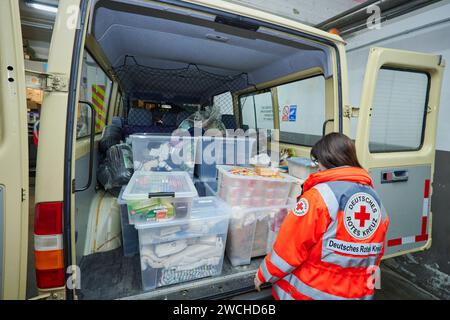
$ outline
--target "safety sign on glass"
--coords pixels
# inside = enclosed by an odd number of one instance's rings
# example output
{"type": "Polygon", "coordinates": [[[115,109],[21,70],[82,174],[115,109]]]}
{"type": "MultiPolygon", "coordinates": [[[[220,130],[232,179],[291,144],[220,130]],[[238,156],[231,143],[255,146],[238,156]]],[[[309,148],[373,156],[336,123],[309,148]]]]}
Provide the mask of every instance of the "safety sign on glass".
{"type": "Polygon", "coordinates": [[[297,105],[291,105],[289,106],[284,106],[283,111],[282,117],[282,121],[289,122],[295,122],[297,119],[297,105]]]}

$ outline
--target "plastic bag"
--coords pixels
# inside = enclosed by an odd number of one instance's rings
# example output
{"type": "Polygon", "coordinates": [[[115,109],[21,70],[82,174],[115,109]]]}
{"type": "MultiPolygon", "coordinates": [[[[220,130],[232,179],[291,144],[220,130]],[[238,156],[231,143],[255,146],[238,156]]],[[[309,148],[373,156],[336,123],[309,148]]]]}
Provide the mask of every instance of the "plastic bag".
{"type": "Polygon", "coordinates": [[[134,172],[133,168],[132,151],[130,147],[126,144],[119,144],[113,146],[108,149],[104,163],[100,164],[97,174],[98,181],[101,183],[106,190],[120,187],[127,184],[134,172]]]}
{"type": "Polygon", "coordinates": [[[120,143],[122,138],[122,130],[120,127],[113,125],[109,125],[104,128],[104,131],[101,139],[99,142],[99,148],[100,152],[105,153],[107,152],[109,148],[120,143]]]}
{"type": "Polygon", "coordinates": [[[183,129],[191,132],[196,125],[200,124],[200,128],[202,129],[202,133],[210,129],[215,129],[222,133],[224,137],[226,133],[226,128],[222,121],[220,120],[221,116],[219,108],[214,106],[212,107],[208,107],[203,111],[198,111],[193,114],[186,119],[179,125],[179,129],[183,129]]]}

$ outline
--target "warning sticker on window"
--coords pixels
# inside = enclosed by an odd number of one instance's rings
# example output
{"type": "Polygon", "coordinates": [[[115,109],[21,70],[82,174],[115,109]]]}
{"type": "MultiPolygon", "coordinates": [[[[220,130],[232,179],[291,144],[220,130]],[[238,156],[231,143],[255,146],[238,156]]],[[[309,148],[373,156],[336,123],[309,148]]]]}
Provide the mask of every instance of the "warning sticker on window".
{"type": "Polygon", "coordinates": [[[296,122],[297,120],[297,105],[288,105],[284,106],[281,118],[282,121],[287,122],[296,122]]]}

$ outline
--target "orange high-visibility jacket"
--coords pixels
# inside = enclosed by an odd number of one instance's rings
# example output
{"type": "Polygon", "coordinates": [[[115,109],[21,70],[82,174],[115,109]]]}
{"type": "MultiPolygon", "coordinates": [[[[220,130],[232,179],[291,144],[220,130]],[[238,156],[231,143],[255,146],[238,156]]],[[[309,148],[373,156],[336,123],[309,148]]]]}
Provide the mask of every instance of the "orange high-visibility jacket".
{"type": "Polygon", "coordinates": [[[273,283],[272,292],[276,299],[293,299],[297,300],[310,299],[372,299],[374,292],[374,281],[379,274],[378,266],[384,252],[385,238],[389,222],[387,214],[378,196],[373,188],[372,180],[364,169],[352,167],[339,167],[312,174],[303,184],[303,193],[294,209],[290,211],[282,225],[272,251],[265,258],[258,271],[257,275],[260,281],[273,283]]]}

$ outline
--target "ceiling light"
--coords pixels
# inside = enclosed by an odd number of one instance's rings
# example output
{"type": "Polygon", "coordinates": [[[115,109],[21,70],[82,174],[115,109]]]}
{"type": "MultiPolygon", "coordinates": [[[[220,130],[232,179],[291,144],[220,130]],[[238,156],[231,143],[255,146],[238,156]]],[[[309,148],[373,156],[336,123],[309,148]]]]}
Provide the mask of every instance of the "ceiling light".
{"type": "Polygon", "coordinates": [[[26,4],[30,7],[35,9],[49,12],[53,13],[57,13],[58,9],[59,8],[49,5],[45,4],[32,1],[33,2],[26,2],[26,4]]]}

